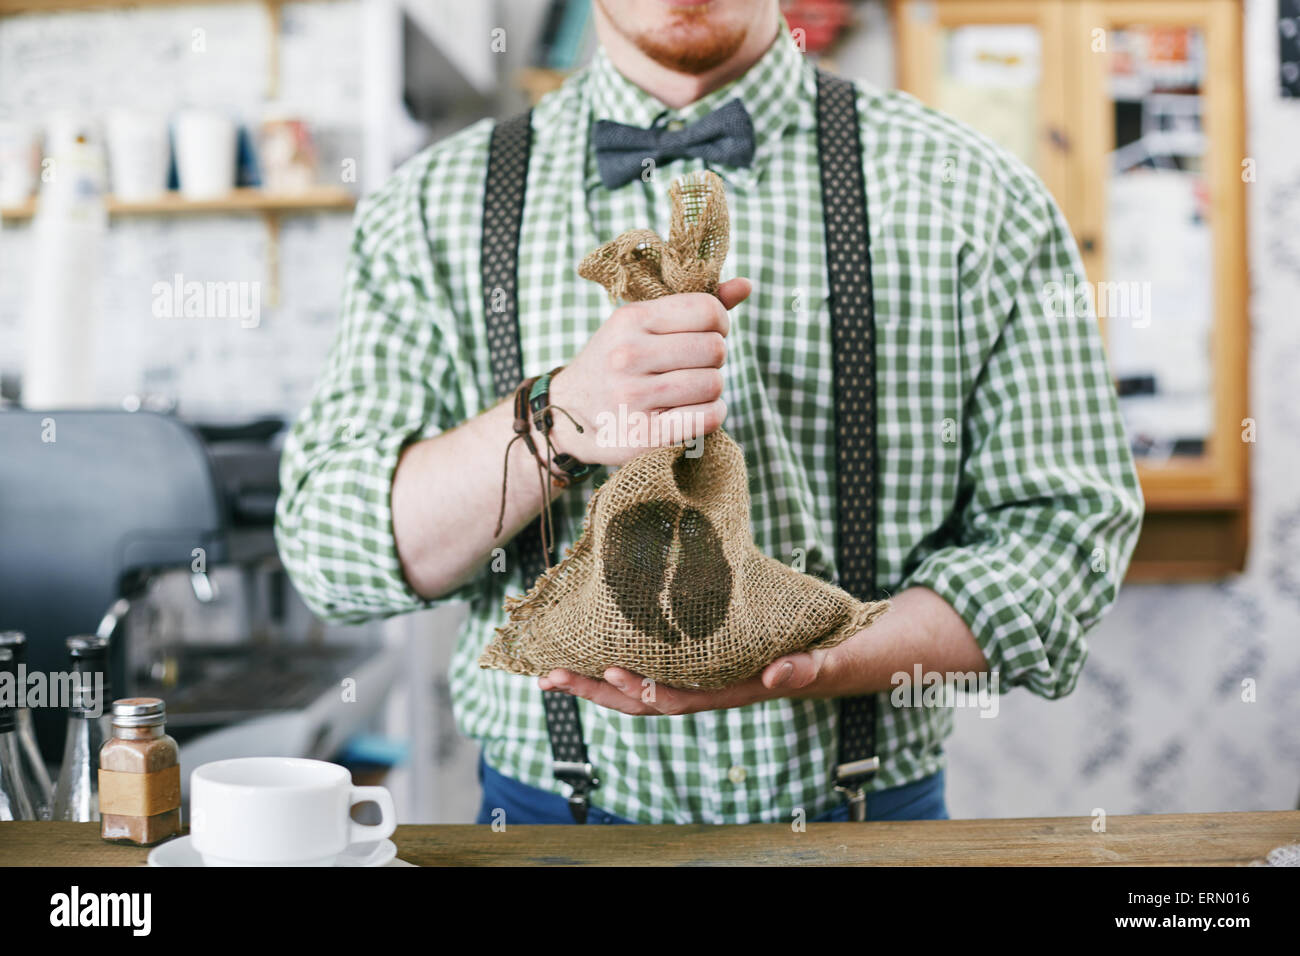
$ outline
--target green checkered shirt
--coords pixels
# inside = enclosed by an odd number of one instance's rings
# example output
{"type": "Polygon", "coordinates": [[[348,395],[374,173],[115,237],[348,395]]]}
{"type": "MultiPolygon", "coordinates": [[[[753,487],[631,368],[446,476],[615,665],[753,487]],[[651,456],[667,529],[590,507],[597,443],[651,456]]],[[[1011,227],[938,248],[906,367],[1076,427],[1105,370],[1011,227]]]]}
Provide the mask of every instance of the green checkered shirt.
{"type": "MultiPolygon", "coordinates": [[[[1003,687],[1022,685],[1047,698],[1073,689],[1086,655],[1084,635],[1113,601],[1138,531],[1143,505],[1093,316],[1049,316],[1045,289],[1083,271],[1068,227],[1039,180],[1019,162],[969,129],[901,94],[859,86],[858,105],[869,207],[877,330],[879,487],[878,582],[891,593],[920,584],[943,596],[969,624],[1003,687]]],[[[479,253],[489,121],[482,121],[424,151],[358,209],[340,332],[317,392],[285,445],[277,531],[283,560],[306,601],[327,619],[351,622],[429,607],[404,581],[391,530],[390,481],[402,446],[455,426],[495,404],[482,306],[479,253]]],[[[832,361],[816,131],[814,70],[785,33],[741,79],[670,115],[692,122],[738,96],[751,113],[758,147],[751,168],[712,167],[726,180],[731,210],[731,249],[722,275],[752,278],[755,292],[733,312],[725,374],[726,426],[748,458],[754,542],[768,554],[826,578],[834,574],[836,505],[832,361]]],[[[682,717],[633,717],[578,701],[591,757],[604,782],[592,802],[613,813],[640,822],[788,822],[797,808],[812,818],[841,803],[831,784],[837,742],[835,701],[782,699],[682,717]]],[[[666,107],[622,77],[602,53],[537,107],[518,268],[521,345],[526,377],[571,360],[612,310],[603,289],[575,275],[585,253],[631,227],[669,227],[668,183],[703,164],[678,159],[612,192],[602,188],[587,133],[596,118],[649,126],[666,107]]],[[[490,562],[450,598],[471,603],[453,658],[451,685],[459,728],[480,742],[489,765],[528,784],[565,794],[553,777],[541,695],[535,679],[478,668],[476,659],[503,618],[502,601],[526,586],[517,567],[494,571],[490,562]]],[[[941,769],[954,712],[946,707],[897,707],[885,701],[877,732],[882,767],[871,789],[904,785],[941,769]]],[[[580,528],[590,485],[557,501],[567,546],[580,528]]]]}

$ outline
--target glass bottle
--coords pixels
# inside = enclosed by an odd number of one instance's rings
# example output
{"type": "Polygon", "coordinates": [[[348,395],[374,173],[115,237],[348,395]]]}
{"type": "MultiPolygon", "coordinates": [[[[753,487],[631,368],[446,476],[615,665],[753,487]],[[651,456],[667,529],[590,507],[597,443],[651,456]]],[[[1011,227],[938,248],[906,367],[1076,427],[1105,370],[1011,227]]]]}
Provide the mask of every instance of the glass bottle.
{"type": "MultiPolygon", "coordinates": [[[[49,820],[53,801],[53,785],[37,741],[32,713],[28,707],[18,707],[16,716],[18,741],[19,775],[23,780],[37,819],[49,820]]],[[[0,648],[9,648],[13,654],[13,661],[17,682],[16,686],[23,684],[27,644],[25,635],[18,631],[0,631],[0,648]]]]}
{"type": "Polygon", "coordinates": [[[129,698],[113,702],[112,710],[112,735],[100,752],[101,835],[103,839],[149,846],[179,834],[181,826],[180,813],[181,789],[178,750],[175,740],[165,732],[165,704],[158,698],[129,698]]]}
{"type": "Polygon", "coordinates": [[[98,775],[99,753],[106,737],[103,711],[105,702],[110,699],[107,668],[108,638],[79,634],[66,640],[73,674],[71,705],[69,709],[63,759],[55,791],[52,819],[63,821],[99,821],[98,796],[98,775]]]}
{"type": "MultiPolygon", "coordinates": [[[[0,696],[0,821],[36,820],[35,811],[19,771],[16,707],[5,705],[0,696]]],[[[15,673],[13,649],[0,647],[0,675],[10,679],[15,673]]]]}

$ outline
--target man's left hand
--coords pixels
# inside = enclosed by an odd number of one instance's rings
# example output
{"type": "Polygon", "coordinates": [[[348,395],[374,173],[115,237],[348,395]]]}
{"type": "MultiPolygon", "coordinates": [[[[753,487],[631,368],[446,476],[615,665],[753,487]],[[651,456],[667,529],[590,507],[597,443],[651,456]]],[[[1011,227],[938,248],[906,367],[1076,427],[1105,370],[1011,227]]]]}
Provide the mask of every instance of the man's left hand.
{"type": "Polygon", "coordinates": [[[782,697],[819,697],[818,681],[825,678],[827,659],[836,649],[786,655],[769,664],[758,677],[719,690],[688,690],[665,686],[622,668],[608,668],[602,681],[557,668],[538,680],[541,689],[561,691],[590,700],[594,703],[629,715],[642,716],[676,715],[738,707],[764,700],[782,697]]]}
{"type": "Polygon", "coordinates": [[[539,679],[541,689],[564,691],[625,714],[641,716],[675,715],[732,708],[775,698],[831,698],[887,691],[917,666],[942,673],[988,672],[987,658],[968,626],[943,598],[927,588],[913,586],[891,597],[892,608],[878,621],[833,648],[786,655],[769,664],[758,677],[718,690],[684,690],[661,685],[623,668],[609,668],[601,681],[558,669],[539,679]]]}

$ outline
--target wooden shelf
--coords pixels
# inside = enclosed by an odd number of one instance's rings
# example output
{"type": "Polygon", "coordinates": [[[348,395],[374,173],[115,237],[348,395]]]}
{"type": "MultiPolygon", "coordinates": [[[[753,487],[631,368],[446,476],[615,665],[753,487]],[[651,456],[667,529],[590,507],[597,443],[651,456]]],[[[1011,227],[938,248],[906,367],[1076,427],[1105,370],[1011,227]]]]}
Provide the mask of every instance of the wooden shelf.
{"type": "MultiPolygon", "coordinates": [[[[209,200],[188,200],[175,191],[157,199],[140,202],[122,202],[110,197],[106,199],[107,210],[111,216],[243,213],[304,213],[320,211],[348,211],[355,206],[356,198],[349,192],[339,187],[322,186],[301,193],[277,194],[254,188],[241,188],[233,190],[226,196],[209,200]]],[[[37,202],[34,198],[22,205],[0,208],[0,218],[7,220],[29,220],[36,212],[37,202]]]]}
{"type": "MultiPolygon", "coordinates": [[[[161,216],[207,214],[259,214],[265,221],[268,235],[267,252],[268,304],[279,305],[279,282],[280,260],[279,244],[281,216],[317,212],[348,211],[355,207],[356,197],[340,187],[322,186],[301,193],[277,194],[254,188],[238,188],[223,197],[207,200],[188,200],[176,192],[170,192],[158,199],[142,202],[121,202],[110,197],[104,202],[110,216],[161,216]]],[[[36,213],[37,201],[32,199],[20,206],[0,208],[0,223],[15,220],[30,220],[36,213]]]]}
{"type": "MultiPolygon", "coordinates": [[[[237,0],[0,0],[0,16],[27,13],[38,13],[154,7],[181,6],[237,2],[237,0]]],[[[258,0],[264,5],[283,5],[294,0],[258,0]]]]}

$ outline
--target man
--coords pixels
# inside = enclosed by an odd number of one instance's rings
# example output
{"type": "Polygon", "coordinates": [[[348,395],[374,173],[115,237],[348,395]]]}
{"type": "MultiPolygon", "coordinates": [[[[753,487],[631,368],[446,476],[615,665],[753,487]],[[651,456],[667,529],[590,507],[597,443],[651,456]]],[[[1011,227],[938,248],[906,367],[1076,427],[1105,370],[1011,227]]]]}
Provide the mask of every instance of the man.
{"type": "MultiPolygon", "coordinates": [[[[495,400],[478,267],[489,123],[479,123],[414,158],[359,209],[340,334],[317,394],[287,443],[277,529],[283,557],[305,599],[325,617],[352,622],[456,599],[472,602],[450,674],[459,727],[482,744],[483,821],[500,808],[511,822],[569,822],[562,785],[552,777],[542,690],[576,695],[591,761],[604,781],[591,796],[595,821],[740,822],[846,818],[829,778],[837,740],[836,699],[891,690],[893,675],[989,673],[1051,699],[1072,691],[1086,655],[1084,634],[1113,602],[1140,525],[1142,502],[1094,320],[1087,310],[1049,311],[1049,289],[1083,273],[1069,229],[1037,178],[974,132],[900,94],[857,88],[875,303],[878,492],[877,581],[894,602],[886,617],[837,648],[778,659],[757,678],[718,692],[659,689],[645,701],[639,676],[614,668],[600,681],[557,670],[538,680],[478,669],[477,657],[503,619],[502,601],[531,585],[496,552],[539,514],[543,501],[533,459],[518,445],[510,460],[503,534],[494,536],[513,407],[495,400]]],[[[594,15],[601,47],[592,64],[538,106],[532,118],[532,156],[520,236],[517,297],[524,374],[561,366],[549,399],[587,427],[612,412],[686,416],[708,433],[723,424],[744,450],[751,477],[753,534],[760,550],[827,578],[836,570],[834,416],[822,200],[818,173],[815,72],[788,35],[775,0],[597,0],[594,15]],[[631,227],[668,232],[667,184],[707,165],[726,182],[733,245],[717,297],[685,294],[612,309],[602,289],[574,274],[584,254],[631,227]],[[688,128],[738,98],[751,118],[755,149],[748,163],[665,156],[643,176],[607,185],[591,132],[599,119],[640,127],[688,128]]],[[[952,727],[952,708],[886,705],[876,730],[881,767],[869,784],[868,819],[945,817],[942,743],[952,727]]],[[[611,448],[557,416],[555,448],[588,465],[619,466],[643,449],[626,442],[611,448]]],[[[554,499],[566,545],[581,527],[586,494],[570,488],[554,499]]]]}

